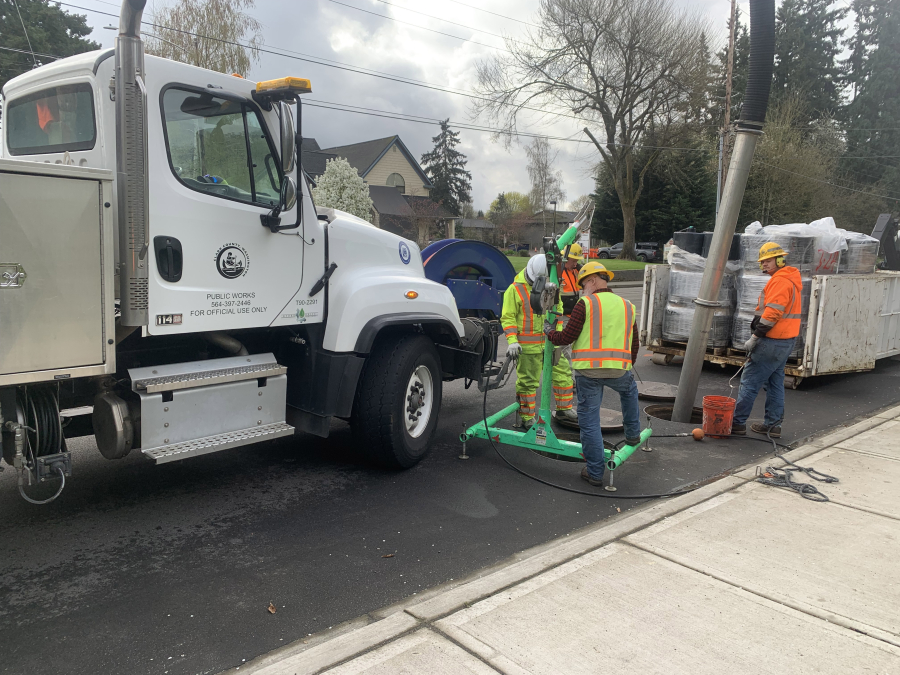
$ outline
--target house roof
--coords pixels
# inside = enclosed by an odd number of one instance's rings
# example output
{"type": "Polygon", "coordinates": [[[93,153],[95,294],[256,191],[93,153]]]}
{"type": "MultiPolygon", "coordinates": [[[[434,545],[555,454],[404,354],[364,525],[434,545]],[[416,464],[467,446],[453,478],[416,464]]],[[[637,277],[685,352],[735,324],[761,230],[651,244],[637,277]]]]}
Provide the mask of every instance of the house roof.
{"type": "Polygon", "coordinates": [[[405,217],[410,217],[413,213],[408,203],[396,187],[390,186],[374,186],[369,186],[369,195],[373,202],[373,206],[377,213],[381,215],[391,215],[405,217]]]}
{"type": "Polygon", "coordinates": [[[466,228],[485,229],[494,229],[495,225],[490,221],[483,219],[461,219],[457,221],[457,226],[466,228]]]}
{"type": "Polygon", "coordinates": [[[424,186],[429,188],[433,187],[431,182],[419,165],[417,161],[403,143],[397,135],[390,137],[341,146],[320,149],[322,152],[346,158],[349,164],[358,170],[361,177],[365,178],[369,172],[392,146],[396,145],[405,156],[422,180],[424,186]]]}

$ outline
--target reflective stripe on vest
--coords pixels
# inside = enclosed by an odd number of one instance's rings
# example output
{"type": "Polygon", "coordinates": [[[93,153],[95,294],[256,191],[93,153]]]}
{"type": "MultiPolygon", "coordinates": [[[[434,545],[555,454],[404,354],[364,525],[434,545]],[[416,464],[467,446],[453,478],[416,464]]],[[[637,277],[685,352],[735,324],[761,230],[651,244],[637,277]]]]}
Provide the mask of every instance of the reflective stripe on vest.
{"type": "Polygon", "coordinates": [[[765,297],[765,288],[760,294],[757,307],[757,316],[761,316],[767,306],[782,312],[782,317],[772,325],[768,320],[761,319],[760,324],[772,326],[765,336],[775,339],[788,339],[799,335],[803,316],[802,309],[802,294],[797,294],[797,287],[789,281],[791,288],[791,295],[787,307],[774,303],[767,303],[765,297]]]}
{"type": "Polygon", "coordinates": [[[634,308],[632,303],[612,293],[596,293],[582,297],[579,302],[585,302],[585,321],[581,332],[573,345],[572,369],[604,368],[631,369],[631,341],[634,318],[634,308]]]}
{"type": "Polygon", "coordinates": [[[535,331],[534,316],[530,303],[530,293],[527,287],[523,284],[515,282],[514,287],[518,293],[522,304],[522,325],[517,327],[517,337],[520,344],[535,344],[542,345],[544,341],[543,323],[535,331]]]}

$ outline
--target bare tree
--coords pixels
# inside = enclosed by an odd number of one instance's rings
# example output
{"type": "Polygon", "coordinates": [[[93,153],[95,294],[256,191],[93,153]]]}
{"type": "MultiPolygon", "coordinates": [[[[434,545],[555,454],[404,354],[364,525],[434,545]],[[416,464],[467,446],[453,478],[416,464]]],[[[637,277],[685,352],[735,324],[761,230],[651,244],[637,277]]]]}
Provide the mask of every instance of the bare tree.
{"type": "Polygon", "coordinates": [[[613,178],[625,222],[623,258],[634,259],[635,207],[642,192],[645,176],[660,150],[636,157],[643,146],[669,146],[685,117],[694,81],[707,67],[702,54],[704,23],[695,15],[680,11],[667,0],[541,0],[537,23],[540,27],[530,31],[527,36],[506,41],[507,54],[500,54],[478,64],[478,89],[483,99],[475,102],[475,114],[484,114],[510,133],[516,132],[517,118],[525,108],[572,115],[601,131],[599,142],[585,127],[613,178]]]}
{"type": "Polygon", "coordinates": [[[411,214],[408,221],[412,229],[412,234],[420,248],[424,248],[430,240],[438,236],[446,236],[445,225],[454,217],[439,203],[434,201],[427,197],[405,196],[411,210],[411,214]]]}
{"type": "Polygon", "coordinates": [[[533,208],[542,212],[542,221],[546,235],[546,215],[547,205],[552,201],[562,202],[566,196],[562,183],[562,173],[554,170],[554,164],[559,151],[551,151],[548,139],[541,137],[535,137],[531,145],[525,147],[528,160],[527,169],[532,186],[529,194],[533,208]]]}
{"type": "Polygon", "coordinates": [[[145,45],[146,53],[225,73],[234,73],[246,77],[252,65],[259,60],[259,47],[263,44],[262,25],[247,12],[255,7],[255,0],[178,0],[174,6],[153,10],[154,31],[159,33],[159,37],[148,37],[145,45]]]}

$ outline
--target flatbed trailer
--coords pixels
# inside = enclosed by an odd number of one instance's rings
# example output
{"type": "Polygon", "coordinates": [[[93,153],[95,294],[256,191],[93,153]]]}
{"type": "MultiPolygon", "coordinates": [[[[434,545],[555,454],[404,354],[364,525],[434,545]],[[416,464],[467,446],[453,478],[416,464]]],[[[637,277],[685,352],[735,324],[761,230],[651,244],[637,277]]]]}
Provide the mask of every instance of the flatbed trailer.
{"type": "MultiPolygon", "coordinates": [[[[900,354],[900,272],[878,271],[870,274],[852,275],[821,275],[813,277],[807,326],[803,351],[799,358],[789,360],[785,368],[785,384],[795,390],[805,378],[821,375],[870,371],[878,360],[900,354]]],[[[654,363],[667,366],[677,356],[684,356],[686,344],[663,340],[662,325],[668,293],[671,269],[666,265],[652,265],[645,268],[639,328],[641,344],[651,350],[654,363]]],[[[723,347],[707,349],[703,360],[723,366],[743,366],[747,358],[744,350],[723,347]]]]}

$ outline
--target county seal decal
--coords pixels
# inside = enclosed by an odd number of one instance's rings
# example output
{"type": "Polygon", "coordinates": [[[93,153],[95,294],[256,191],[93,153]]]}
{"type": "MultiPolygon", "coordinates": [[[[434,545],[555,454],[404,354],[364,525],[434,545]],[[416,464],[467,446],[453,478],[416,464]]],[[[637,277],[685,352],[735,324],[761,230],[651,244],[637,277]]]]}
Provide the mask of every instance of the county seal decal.
{"type": "Polygon", "coordinates": [[[215,260],[217,269],[221,276],[227,279],[235,279],[246,275],[249,269],[249,256],[246,250],[241,246],[235,243],[229,243],[224,245],[217,251],[215,260]]]}
{"type": "Polygon", "coordinates": [[[411,257],[411,252],[408,245],[403,240],[399,244],[399,254],[401,261],[405,264],[409,264],[411,257]]]}

